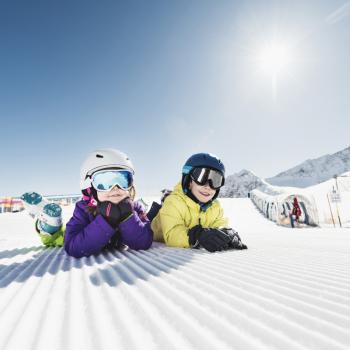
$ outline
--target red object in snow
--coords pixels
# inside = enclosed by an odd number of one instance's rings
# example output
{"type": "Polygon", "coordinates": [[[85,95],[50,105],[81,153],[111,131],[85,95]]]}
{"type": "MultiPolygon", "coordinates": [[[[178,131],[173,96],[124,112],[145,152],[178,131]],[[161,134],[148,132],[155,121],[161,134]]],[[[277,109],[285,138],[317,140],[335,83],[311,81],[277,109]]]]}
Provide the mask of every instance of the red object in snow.
{"type": "Polygon", "coordinates": [[[292,215],[294,215],[296,220],[298,221],[300,216],[301,216],[301,211],[298,201],[296,197],[294,197],[293,204],[292,215]]]}

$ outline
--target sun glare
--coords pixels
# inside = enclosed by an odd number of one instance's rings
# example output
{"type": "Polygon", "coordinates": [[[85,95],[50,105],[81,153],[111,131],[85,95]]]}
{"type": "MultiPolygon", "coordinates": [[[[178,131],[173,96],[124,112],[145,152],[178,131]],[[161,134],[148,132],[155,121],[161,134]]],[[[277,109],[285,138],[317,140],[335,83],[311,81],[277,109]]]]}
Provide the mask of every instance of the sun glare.
{"type": "Polygon", "coordinates": [[[287,45],[272,43],[274,44],[269,44],[261,48],[257,58],[261,71],[266,74],[270,75],[273,77],[285,73],[289,66],[292,59],[290,50],[287,45]]]}
{"type": "Polygon", "coordinates": [[[279,86],[282,82],[282,80],[290,78],[295,70],[294,66],[297,62],[294,51],[292,47],[283,42],[270,41],[264,44],[255,52],[254,59],[256,66],[256,70],[268,80],[271,84],[273,99],[277,98],[279,86]]]}

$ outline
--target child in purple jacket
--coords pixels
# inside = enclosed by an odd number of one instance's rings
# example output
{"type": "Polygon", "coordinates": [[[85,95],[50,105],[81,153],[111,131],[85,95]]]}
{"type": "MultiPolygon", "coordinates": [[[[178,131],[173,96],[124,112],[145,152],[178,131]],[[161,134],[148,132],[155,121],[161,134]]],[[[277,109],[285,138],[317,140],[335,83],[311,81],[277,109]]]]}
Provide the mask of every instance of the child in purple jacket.
{"type": "Polygon", "coordinates": [[[66,228],[62,226],[61,209],[56,203],[46,203],[38,193],[25,193],[22,197],[23,202],[31,215],[37,217],[36,228],[45,246],[64,246],[67,253],[77,258],[96,254],[107,248],[115,248],[128,247],[136,250],[147,249],[152,245],[153,236],[148,219],[140,203],[134,202],[135,190],[133,182],[134,168],[129,158],[122,152],[112,149],[101,149],[90,154],[84,162],[81,169],[81,188],[83,195],[83,199],[77,203],[72,217],[67,224],[66,228]]]}

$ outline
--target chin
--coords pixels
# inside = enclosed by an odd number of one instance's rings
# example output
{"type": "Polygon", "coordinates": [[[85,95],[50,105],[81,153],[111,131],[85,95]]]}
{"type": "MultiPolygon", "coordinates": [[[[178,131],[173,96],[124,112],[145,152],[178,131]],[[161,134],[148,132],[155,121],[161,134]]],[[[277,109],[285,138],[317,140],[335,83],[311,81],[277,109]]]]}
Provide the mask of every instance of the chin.
{"type": "Polygon", "coordinates": [[[205,197],[206,198],[202,198],[200,201],[203,203],[206,203],[210,201],[212,198],[213,197],[209,198],[205,197]]]}
{"type": "Polygon", "coordinates": [[[121,199],[119,198],[117,198],[113,197],[109,199],[109,201],[115,204],[118,204],[119,203],[121,199]]]}

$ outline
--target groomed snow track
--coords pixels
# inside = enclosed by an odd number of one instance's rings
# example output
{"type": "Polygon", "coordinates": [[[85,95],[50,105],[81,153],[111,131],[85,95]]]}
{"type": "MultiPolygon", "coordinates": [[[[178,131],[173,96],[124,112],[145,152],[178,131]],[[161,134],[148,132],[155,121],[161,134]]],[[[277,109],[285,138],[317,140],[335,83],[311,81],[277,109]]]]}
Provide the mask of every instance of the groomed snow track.
{"type": "Polygon", "coordinates": [[[350,230],[290,229],[278,226],[263,217],[248,199],[226,200],[222,202],[233,226],[239,229],[243,241],[250,247],[247,251],[233,251],[212,254],[202,251],[170,248],[156,242],[149,251],[108,252],[88,258],[76,259],[67,256],[62,249],[46,249],[40,246],[32,228],[32,220],[24,214],[0,214],[0,349],[234,349],[350,349],[350,230]]]}

